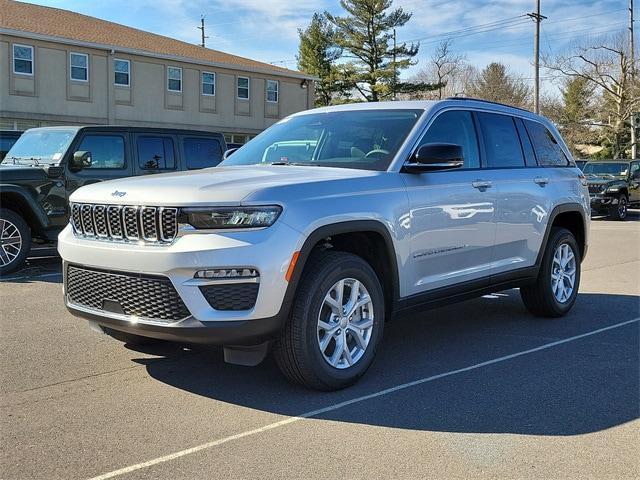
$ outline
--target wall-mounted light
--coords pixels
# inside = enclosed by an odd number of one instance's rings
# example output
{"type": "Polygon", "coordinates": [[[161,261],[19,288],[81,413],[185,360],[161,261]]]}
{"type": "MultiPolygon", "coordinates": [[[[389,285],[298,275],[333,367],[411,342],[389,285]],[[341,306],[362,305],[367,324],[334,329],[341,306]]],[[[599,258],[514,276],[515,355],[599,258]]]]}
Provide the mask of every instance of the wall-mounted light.
{"type": "Polygon", "coordinates": [[[300,85],[300,86],[302,89],[306,89],[307,87],[307,80],[305,79],[303,79],[300,85]]]}

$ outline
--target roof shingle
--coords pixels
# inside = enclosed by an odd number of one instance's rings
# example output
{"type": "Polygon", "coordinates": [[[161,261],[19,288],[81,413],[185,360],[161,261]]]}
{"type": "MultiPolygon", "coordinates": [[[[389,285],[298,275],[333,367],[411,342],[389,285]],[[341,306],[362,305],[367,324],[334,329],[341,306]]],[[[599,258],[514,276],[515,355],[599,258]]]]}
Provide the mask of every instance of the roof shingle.
{"type": "Polygon", "coordinates": [[[66,10],[19,2],[12,0],[0,0],[0,28],[31,33],[87,43],[134,50],[155,54],[182,57],[195,63],[203,62],[227,65],[231,68],[241,69],[246,68],[282,75],[307,76],[302,73],[262,62],[191,44],[163,36],[66,10]]]}

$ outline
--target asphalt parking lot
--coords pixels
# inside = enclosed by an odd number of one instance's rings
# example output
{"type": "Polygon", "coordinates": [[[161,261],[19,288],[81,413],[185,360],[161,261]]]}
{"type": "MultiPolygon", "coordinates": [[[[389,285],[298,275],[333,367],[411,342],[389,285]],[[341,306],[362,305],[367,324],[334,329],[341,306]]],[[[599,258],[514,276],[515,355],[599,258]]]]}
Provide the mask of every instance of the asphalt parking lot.
{"type": "Polygon", "coordinates": [[[26,270],[3,278],[0,283],[1,479],[46,478],[353,478],[637,478],[640,462],[637,451],[640,440],[639,324],[640,320],[640,212],[635,211],[625,223],[595,219],[577,306],[565,319],[543,321],[527,314],[515,289],[388,323],[382,348],[368,375],[355,387],[336,393],[315,393],[286,383],[271,359],[255,368],[226,365],[220,349],[160,344],[137,351],[89,330],[84,322],[69,315],[62,304],[59,263],[55,256],[32,259],[26,270]]]}

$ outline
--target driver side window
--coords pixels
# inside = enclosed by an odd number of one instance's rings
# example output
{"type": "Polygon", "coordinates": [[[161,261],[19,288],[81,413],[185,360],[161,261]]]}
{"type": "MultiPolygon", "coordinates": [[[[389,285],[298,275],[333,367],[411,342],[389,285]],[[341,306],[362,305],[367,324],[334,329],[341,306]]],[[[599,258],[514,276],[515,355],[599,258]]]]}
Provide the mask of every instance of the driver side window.
{"type": "Polygon", "coordinates": [[[447,143],[459,145],[462,147],[464,162],[463,168],[469,169],[474,168],[480,168],[480,162],[478,142],[475,126],[471,112],[467,111],[452,110],[443,113],[438,116],[429,128],[419,143],[420,146],[429,143],[447,143]]]}

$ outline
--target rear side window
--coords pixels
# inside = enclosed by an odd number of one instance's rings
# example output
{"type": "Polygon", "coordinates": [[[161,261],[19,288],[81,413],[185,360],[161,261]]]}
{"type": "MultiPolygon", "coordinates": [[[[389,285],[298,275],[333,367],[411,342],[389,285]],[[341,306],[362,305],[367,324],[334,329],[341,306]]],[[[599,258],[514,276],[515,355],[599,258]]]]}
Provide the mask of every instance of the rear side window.
{"type": "Polygon", "coordinates": [[[525,165],[522,148],[513,118],[506,115],[478,112],[478,117],[483,136],[485,146],[487,166],[490,168],[521,167],[525,165]]]}
{"type": "Polygon", "coordinates": [[[211,167],[218,165],[222,159],[222,148],[218,140],[209,138],[185,138],[183,142],[187,169],[197,169],[211,167]]]}
{"type": "Polygon", "coordinates": [[[139,167],[145,170],[160,170],[175,169],[175,158],[173,140],[167,137],[145,136],[141,136],[137,138],[137,148],[139,167]]]}
{"type": "Polygon", "coordinates": [[[527,166],[533,167],[537,166],[537,163],[534,151],[528,134],[525,128],[523,121],[518,118],[514,118],[515,121],[525,158],[525,162],[527,166]]]}
{"type": "Polygon", "coordinates": [[[424,136],[420,143],[422,145],[429,143],[449,143],[459,145],[463,148],[464,165],[463,168],[479,168],[480,164],[478,142],[472,115],[469,111],[459,111],[458,110],[445,112],[437,117],[424,136]]]}
{"type": "Polygon", "coordinates": [[[539,123],[525,120],[525,124],[535,151],[539,166],[569,166],[569,161],[553,134],[543,125],[539,123]]]}
{"type": "Polygon", "coordinates": [[[76,151],[88,151],[91,155],[91,165],[87,169],[121,169],[125,167],[125,144],[123,136],[109,135],[85,135],[76,151]]]}

